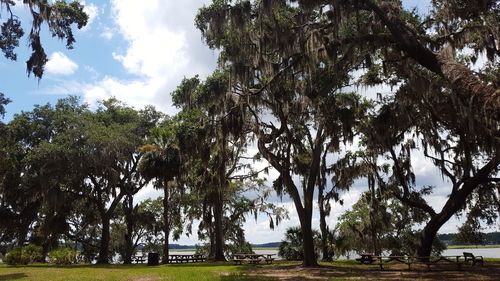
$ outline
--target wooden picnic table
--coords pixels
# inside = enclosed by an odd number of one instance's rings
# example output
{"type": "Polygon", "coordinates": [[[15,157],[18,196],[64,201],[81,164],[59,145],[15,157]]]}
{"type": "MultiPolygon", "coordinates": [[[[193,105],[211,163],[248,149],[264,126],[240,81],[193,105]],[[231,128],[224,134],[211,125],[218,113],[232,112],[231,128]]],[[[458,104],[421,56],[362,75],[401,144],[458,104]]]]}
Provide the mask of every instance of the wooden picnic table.
{"type": "Polygon", "coordinates": [[[444,262],[457,265],[459,270],[464,262],[462,260],[463,256],[431,256],[423,257],[401,256],[377,256],[370,254],[360,254],[360,258],[355,259],[363,264],[375,264],[379,266],[381,270],[384,269],[384,265],[393,263],[397,263],[406,264],[409,270],[411,269],[411,265],[414,264],[419,263],[427,265],[427,266],[430,271],[430,266],[433,265],[444,262]]]}
{"type": "Polygon", "coordinates": [[[371,253],[370,253],[361,253],[359,258],[356,259],[357,261],[363,264],[372,264],[375,260],[376,262],[375,255],[371,253]]]}
{"type": "Polygon", "coordinates": [[[146,262],[147,259],[146,256],[140,255],[140,256],[138,255],[136,256],[132,256],[132,262],[134,262],[138,264],[138,263],[142,263],[141,264],[145,262],[146,262]]]}
{"type": "Polygon", "coordinates": [[[436,264],[443,262],[444,262],[457,265],[458,269],[461,269],[462,264],[464,264],[466,260],[462,261],[461,259],[465,257],[458,255],[454,255],[456,256],[434,256],[420,257],[416,257],[414,258],[418,261],[415,262],[422,262],[427,265],[427,266],[430,271],[430,266],[436,264]]]}
{"type": "Polygon", "coordinates": [[[169,255],[168,258],[168,263],[182,263],[197,262],[201,262],[206,260],[206,257],[202,254],[176,254],[172,255],[169,255]]]}
{"type": "Polygon", "coordinates": [[[277,255],[275,254],[250,254],[241,253],[237,254],[233,254],[233,262],[236,264],[242,264],[243,261],[253,264],[258,264],[262,261],[267,261],[265,262],[269,264],[273,262],[274,260],[273,256],[277,255]]]}

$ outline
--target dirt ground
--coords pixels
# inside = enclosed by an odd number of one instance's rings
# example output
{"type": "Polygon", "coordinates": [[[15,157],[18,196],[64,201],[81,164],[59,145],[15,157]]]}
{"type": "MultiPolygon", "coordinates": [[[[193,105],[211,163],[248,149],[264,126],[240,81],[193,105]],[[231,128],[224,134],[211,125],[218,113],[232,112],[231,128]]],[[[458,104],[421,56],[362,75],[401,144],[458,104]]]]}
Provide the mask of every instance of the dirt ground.
{"type": "Polygon", "coordinates": [[[388,266],[383,270],[376,266],[354,265],[343,265],[339,266],[331,265],[323,266],[316,268],[304,268],[300,266],[281,266],[277,265],[272,267],[258,267],[245,275],[250,276],[269,277],[274,279],[291,281],[300,280],[443,280],[500,280],[500,263],[486,263],[483,267],[479,266],[465,266],[459,270],[454,266],[433,266],[430,270],[425,266],[416,266],[410,270],[404,265],[394,265],[388,266]]]}

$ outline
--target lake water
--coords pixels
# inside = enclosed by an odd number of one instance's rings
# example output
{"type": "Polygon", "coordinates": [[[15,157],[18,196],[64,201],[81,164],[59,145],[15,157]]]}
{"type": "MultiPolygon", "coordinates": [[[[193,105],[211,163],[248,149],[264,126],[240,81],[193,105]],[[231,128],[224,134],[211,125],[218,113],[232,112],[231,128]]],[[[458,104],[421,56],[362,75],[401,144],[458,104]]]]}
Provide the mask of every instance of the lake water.
{"type": "MultiPolygon", "coordinates": [[[[470,252],[478,256],[482,256],[485,258],[500,258],[500,248],[466,248],[462,249],[448,249],[442,252],[442,256],[450,256],[463,255],[463,252],[470,252]]],[[[276,254],[275,258],[278,260],[282,259],[278,255],[277,257],[278,249],[260,249],[253,251],[257,254],[276,254]]],[[[170,254],[194,254],[194,251],[172,251],[171,249],[170,254]]],[[[339,259],[355,259],[358,255],[354,253],[348,257],[339,257],[339,259]]]]}
{"type": "Polygon", "coordinates": [[[478,256],[482,256],[486,258],[500,258],[500,248],[466,248],[462,249],[448,249],[444,251],[443,250],[443,255],[446,256],[463,255],[463,252],[470,252],[478,256]]]}

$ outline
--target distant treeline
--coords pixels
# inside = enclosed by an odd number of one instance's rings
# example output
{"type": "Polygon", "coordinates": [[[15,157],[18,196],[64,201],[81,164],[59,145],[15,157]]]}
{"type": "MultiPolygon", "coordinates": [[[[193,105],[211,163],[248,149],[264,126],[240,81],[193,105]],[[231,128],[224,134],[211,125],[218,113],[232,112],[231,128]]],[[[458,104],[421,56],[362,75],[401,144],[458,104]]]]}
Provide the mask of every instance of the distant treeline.
{"type": "Polygon", "coordinates": [[[281,242],[269,242],[271,243],[259,244],[252,244],[252,247],[255,248],[278,248],[281,244],[281,242]]]}
{"type": "MultiPolygon", "coordinates": [[[[492,232],[490,233],[481,233],[482,243],[479,244],[490,245],[496,245],[500,244],[500,232],[492,232]]],[[[459,241],[457,238],[457,234],[453,233],[449,233],[447,234],[440,234],[439,233],[438,238],[446,244],[449,245],[463,245],[464,243],[459,241]]]]}
{"type": "MultiPolygon", "coordinates": [[[[255,248],[277,248],[280,246],[281,242],[269,242],[271,243],[257,244],[252,244],[252,247],[255,248]]],[[[194,249],[197,247],[194,245],[187,245],[173,244],[169,244],[169,249],[174,250],[179,250],[194,249]]],[[[139,244],[138,249],[138,250],[142,250],[143,246],[142,248],[139,244]]]]}

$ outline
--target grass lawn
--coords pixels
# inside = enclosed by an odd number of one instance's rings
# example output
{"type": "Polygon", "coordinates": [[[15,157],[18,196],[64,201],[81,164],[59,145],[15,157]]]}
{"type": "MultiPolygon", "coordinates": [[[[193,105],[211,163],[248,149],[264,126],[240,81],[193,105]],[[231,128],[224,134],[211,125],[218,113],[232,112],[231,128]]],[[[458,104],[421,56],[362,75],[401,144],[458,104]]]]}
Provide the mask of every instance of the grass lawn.
{"type": "Polygon", "coordinates": [[[120,265],[98,266],[85,265],[69,266],[34,265],[29,266],[15,267],[0,265],[0,281],[8,280],[17,281],[91,281],[153,281],[176,280],[197,280],[244,281],[299,280],[410,280],[500,280],[500,259],[486,259],[485,267],[465,267],[461,270],[444,266],[435,268],[429,271],[424,268],[418,268],[409,272],[404,265],[392,265],[381,271],[374,265],[361,265],[353,261],[337,261],[330,263],[322,263],[320,268],[304,268],[300,266],[300,262],[277,262],[272,265],[261,265],[255,266],[251,265],[235,266],[231,262],[223,263],[206,263],[171,265],[164,265],[153,267],[149,267],[145,265],[120,265]]]}
{"type": "Polygon", "coordinates": [[[72,280],[83,281],[151,281],[176,280],[221,280],[225,281],[238,280],[274,280],[271,278],[263,278],[259,279],[251,278],[242,275],[241,272],[252,266],[235,266],[230,263],[201,263],[197,264],[164,265],[151,267],[144,265],[110,265],[106,266],[88,265],[66,266],[34,265],[15,267],[0,265],[0,281],[8,280],[17,281],[68,281],[72,280]]]}

